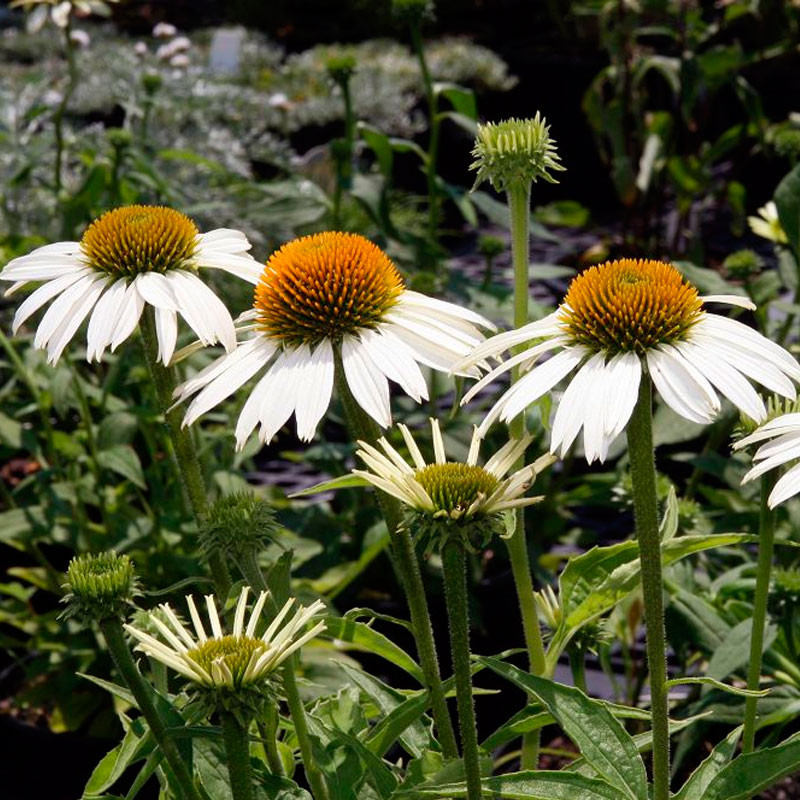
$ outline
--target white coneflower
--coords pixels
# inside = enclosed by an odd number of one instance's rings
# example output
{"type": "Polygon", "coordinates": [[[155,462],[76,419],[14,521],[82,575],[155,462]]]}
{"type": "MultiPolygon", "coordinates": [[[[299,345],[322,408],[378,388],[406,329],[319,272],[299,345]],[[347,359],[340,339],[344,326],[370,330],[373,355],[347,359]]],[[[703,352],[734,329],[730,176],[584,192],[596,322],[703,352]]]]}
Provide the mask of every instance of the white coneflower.
{"type": "Polygon", "coordinates": [[[752,433],[734,444],[734,450],[738,450],[760,442],[764,442],[753,455],[753,466],[743,479],[742,484],[751,481],[774,469],[778,469],[793,462],[792,466],[778,479],[768,498],[768,507],[773,508],[800,493],[800,413],[794,412],[779,416],[768,421],[752,433]]]}
{"type": "Polygon", "coordinates": [[[564,455],[582,429],[587,461],[605,460],[610,444],[625,429],[636,403],[641,375],[645,368],[662,398],[678,415],[700,424],[710,423],[721,409],[717,390],[754,421],[763,420],[767,410],[748,378],[783,396],[793,399],[797,394],[790,378],[800,381],[800,366],[787,351],[742,323],[705,311],[704,303],[725,303],[753,309],[751,301],[738,296],[700,296],[672,265],[656,261],[624,259],[592,267],[573,280],[563,302],[555,312],[538,321],[492,338],[455,366],[464,369],[530,340],[541,340],[488,373],[465,395],[464,403],[507,370],[516,366],[529,371],[498,400],[481,425],[482,433],[496,420],[510,421],[571,373],[575,373],[559,402],[553,424],[550,450],[564,455]],[[539,364],[540,357],[555,350],[553,357],[539,364]]]}
{"type": "Polygon", "coordinates": [[[757,216],[750,216],[746,219],[752,231],[759,236],[779,244],[788,244],[788,238],[781,224],[775,202],[770,201],[758,210],[757,216]]]}
{"type": "Polygon", "coordinates": [[[289,656],[325,629],[325,622],[319,622],[306,632],[306,625],[324,606],[320,600],[307,607],[297,606],[294,615],[286,621],[297,600],[291,598],[286,603],[261,636],[255,635],[268,594],[261,591],[245,627],[245,617],[249,587],[243,587],[236,608],[232,634],[226,635],[223,631],[213,595],[205,596],[211,632],[207,633],[192,597],[187,595],[187,603],[194,629],[194,634],[185,627],[168,604],[158,606],[170,625],[165,624],[156,614],[150,614],[150,622],[161,634],[163,641],[129,624],[124,627],[138,642],[137,649],[174,670],[193,683],[207,689],[237,690],[264,683],[289,656]]]}
{"type": "Polygon", "coordinates": [[[507,476],[508,471],[524,453],[534,437],[529,436],[509,441],[482,466],[477,464],[481,438],[475,428],[466,462],[448,462],[438,420],[431,419],[434,456],[434,463],[427,463],[407,427],[398,425],[410,454],[412,463],[408,463],[385,438],[377,440],[384,453],[364,441],[358,441],[360,448],[356,453],[369,469],[352,471],[379,489],[399,499],[405,506],[439,519],[466,520],[497,514],[505,510],[538,503],[542,498],[524,496],[537,475],[555,460],[549,454],[507,476]]]}
{"type": "MultiPolygon", "coordinates": [[[[394,381],[418,403],[429,396],[420,364],[447,372],[484,339],[478,327],[494,327],[484,317],[458,306],[408,290],[394,264],[381,249],[360,235],[327,231],[291,241],[270,256],[256,288],[253,309],[240,317],[253,332],[234,352],[218,359],[175,391],[179,402],[199,392],[187,409],[184,425],[191,424],[266,367],[266,373],[251,391],[235,427],[239,449],[260,422],[260,439],[268,443],[294,412],[299,438],[310,441],[332,398],[336,357],[341,357],[344,378],[357,403],[383,428],[391,423],[388,380],[394,381]]],[[[474,366],[463,373],[478,375],[474,366]]]]}
{"type": "Polygon", "coordinates": [[[177,335],[177,314],[181,315],[205,345],[221,342],[230,353],[236,346],[236,334],[231,316],[224,304],[197,276],[199,268],[218,268],[255,284],[262,268],[248,253],[251,246],[242,232],[220,228],[201,235],[193,222],[183,214],[166,207],[134,205],[111,210],[90,224],[79,242],[62,242],[44,246],[9,262],[0,274],[0,279],[13,282],[6,295],[32,281],[45,281],[20,304],[13,322],[14,333],[36,311],[52,300],[35,333],[34,346],[47,350],[48,362],[55,363],[84,320],[89,317],[87,336],[87,360],[99,360],[108,346],[113,351],[135,331],[146,302],[154,307],[160,360],[168,365],[174,351],[177,335]]]}

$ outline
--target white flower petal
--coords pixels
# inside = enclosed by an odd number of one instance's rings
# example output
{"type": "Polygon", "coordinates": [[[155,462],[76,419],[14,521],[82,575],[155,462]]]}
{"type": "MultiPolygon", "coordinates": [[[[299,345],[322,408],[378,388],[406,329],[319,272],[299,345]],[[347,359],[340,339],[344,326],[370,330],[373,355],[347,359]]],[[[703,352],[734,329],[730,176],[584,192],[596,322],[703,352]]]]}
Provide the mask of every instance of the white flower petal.
{"type": "Polygon", "coordinates": [[[34,346],[38,349],[45,348],[53,335],[64,322],[69,320],[71,310],[84,296],[97,279],[95,272],[84,276],[70,286],[60,294],[48,308],[38,326],[34,339],[34,346]]]}
{"type": "Polygon", "coordinates": [[[82,268],[67,273],[44,284],[31,293],[20,305],[16,311],[12,325],[12,332],[16,334],[21,325],[34,313],[50,300],[60,294],[82,277],[93,274],[92,270],[88,268],[82,268]]]}
{"type": "Polygon", "coordinates": [[[656,349],[647,350],[647,362],[650,374],[656,389],[662,398],[676,413],[691,421],[701,424],[711,423],[719,410],[719,402],[710,385],[702,376],[681,357],[673,352],[664,345],[656,349]]]}
{"type": "Polygon", "coordinates": [[[755,310],[757,307],[749,297],[736,295],[719,294],[721,295],[712,295],[700,296],[700,300],[704,303],[715,303],[726,304],[736,306],[750,310],[755,310]]]}
{"type": "Polygon", "coordinates": [[[138,278],[129,284],[121,301],[122,310],[116,322],[110,345],[111,351],[114,352],[119,345],[131,335],[138,325],[144,306],[144,301],[136,287],[138,278]]]}
{"type": "Polygon", "coordinates": [[[145,272],[136,277],[136,286],[139,293],[145,302],[158,309],[162,308],[174,311],[178,311],[178,303],[171,286],[165,275],[157,272],[145,272]]]}
{"type": "Polygon", "coordinates": [[[786,472],[777,482],[768,499],[769,507],[773,508],[794,496],[800,492],[800,464],[797,464],[786,472]]]}
{"type": "Polygon", "coordinates": [[[391,413],[389,399],[389,389],[387,379],[371,359],[359,341],[347,335],[342,342],[342,361],[346,380],[356,402],[382,427],[391,425],[391,413]]]}
{"type": "Polygon", "coordinates": [[[124,299],[127,289],[127,283],[125,279],[119,279],[114,282],[100,297],[91,315],[87,331],[87,361],[101,360],[105,349],[109,346],[116,325],[124,309],[124,299]]]}
{"type": "Polygon", "coordinates": [[[401,386],[405,392],[418,403],[428,399],[428,392],[424,376],[416,361],[406,345],[385,326],[381,325],[377,330],[366,330],[361,332],[360,337],[362,343],[374,364],[382,371],[385,376],[401,386]]]}
{"type": "Polygon", "coordinates": [[[93,283],[88,287],[80,298],[73,305],[65,317],[62,323],[51,336],[47,347],[49,364],[56,364],[64,349],[94,306],[111,278],[104,276],[94,279],[93,283]]]}
{"type": "Polygon", "coordinates": [[[299,368],[299,385],[297,402],[295,411],[298,437],[303,441],[310,441],[313,437],[318,425],[330,403],[334,380],[334,361],[333,348],[328,340],[323,340],[312,353],[308,362],[299,368]]]}
{"type": "Polygon", "coordinates": [[[402,293],[398,306],[418,307],[431,310],[441,315],[453,318],[455,320],[466,320],[477,326],[491,330],[495,330],[496,326],[490,321],[481,315],[467,308],[413,291],[407,290],[402,293]]]}
{"type": "Polygon", "coordinates": [[[164,366],[168,365],[173,355],[177,339],[177,315],[175,311],[167,308],[155,308],[155,319],[156,333],[158,345],[158,359],[164,366]]]}

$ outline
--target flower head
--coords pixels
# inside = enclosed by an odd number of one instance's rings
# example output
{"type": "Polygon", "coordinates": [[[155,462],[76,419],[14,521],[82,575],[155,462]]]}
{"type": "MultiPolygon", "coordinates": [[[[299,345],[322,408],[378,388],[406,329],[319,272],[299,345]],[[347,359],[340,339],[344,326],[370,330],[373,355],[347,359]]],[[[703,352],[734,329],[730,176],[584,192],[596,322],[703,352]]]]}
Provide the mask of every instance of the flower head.
{"type": "Polygon", "coordinates": [[[55,363],[84,320],[89,317],[87,336],[87,361],[100,360],[107,346],[113,351],[136,330],[145,302],[154,307],[160,360],[166,365],[173,355],[177,337],[177,314],[181,315],[206,346],[221,341],[229,352],[236,347],[236,333],[228,309],[197,275],[199,268],[218,268],[255,284],[260,268],[248,252],[251,246],[242,232],[221,228],[202,235],[188,217],[167,207],[134,205],[111,210],[90,224],[79,242],[64,242],[47,245],[9,262],[0,274],[0,279],[13,282],[6,295],[33,281],[45,281],[20,304],[12,325],[14,333],[36,311],[53,299],[38,327],[33,345],[47,350],[49,363],[55,363]]]}
{"type": "Polygon", "coordinates": [[[777,481],[768,498],[769,507],[774,508],[800,492],[800,413],[796,411],[771,418],[732,446],[735,451],[759,444],[753,456],[753,466],[743,478],[742,483],[747,483],[771,471],[791,465],[777,481]]]}
{"type": "Polygon", "coordinates": [[[509,119],[496,123],[479,124],[474,148],[471,154],[476,158],[470,168],[477,171],[475,188],[485,180],[489,180],[492,186],[499,191],[505,191],[516,185],[525,187],[540,178],[552,183],[558,182],[549,172],[566,169],[560,164],[554,140],[549,137],[549,127],[538,112],[533,119],[509,119]]]}
{"type": "Polygon", "coordinates": [[[750,216],[747,221],[751,229],[755,234],[778,244],[788,244],[788,237],[782,227],[775,202],[770,201],[758,210],[758,216],[750,216]]]}
{"type": "Polygon", "coordinates": [[[411,457],[411,463],[407,462],[384,437],[378,440],[381,450],[361,440],[357,453],[368,469],[353,471],[377,488],[399,499],[415,516],[417,529],[421,528],[436,536],[458,533],[467,543],[474,538],[472,531],[464,531],[462,527],[476,525],[474,529],[484,543],[494,533],[503,530],[502,511],[540,502],[541,497],[525,497],[526,492],[539,473],[555,460],[547,455],[507,476],[508,471],[523,454],[533,439],[529,436],[509,441],[482,466],[477,465],[481,439],[478,432],[474,431],[467,459],[463,462],[449,462],[446,458],[444,443],[437,420],[431,419],[434,455],[434,462],[426,463],[407,426],[398,425],[411,457]]]}
{"type": "Polygon", "coordinates": [[[516,366],[529,371],[498,400],[481,425],[482,433],[496,420],[509,421],[571,374],[575,373],[561,398],[553,422],[550,450],[564,455],[582,429],[587,461],[605,460],[611,443],[625,428],[635,406],[642,374],[646,370],[661,398],[678,414],[698,424],[710,423],[721,409],[717,391],[758,422],[766,416],[765,404],[748,379],[793,400],[797,393],[791,379],[800,380],[800,365],[784,349],[742,323],[708,312],[704,306],[712,301],[754,309],[748,298],[726,295],[700,296],[672,265],[660,262],[624,259],[592,267],[574,279],[561,306],[546,318],[490,339],[457,365],[463,369],[524,343],[539,340],[484,376],[464,397],[464,403],[506,371],[516,366]],[[556,351],[552,357],[540,364],[542,355],[556,351]]]}
{"type": "Polygon", "coordinates": [[[66,592],[62,600],[68,605],[65,616],[78,616],[86,620],[99,620],[123,616],[132,599],[138,592],[138,585],[133,564],[128,556],[110,551],[106,551],[98,554],[84,554],[73,558],[68,566],[64,588],[66,592]]]}
{"type": "Polygon", "coordinates": [[[207,633],[192,596],[186,598],[194,632],[185,627],[168,604],[159,605],[160,614],[151,613],[148,627],[153,626],[159,631],[159,638],[130,623],[124,627],[138,643],[137,649],[178,672],[198,690],[211,693],[214,705],[231,703],[237,706],[256,702],[266,693],[277,669],[289,656],[325,629],[325,623],[320,621],[306,631],[306,626],[324,606],[319,600],[308,607],[297,605],[294,614],[289,616],[297,600],[290,599],[259,636],[261,617],[268,593],[261,592],[245,625],[249,587],[244,587],[239,596],[231,635],[224,633],[213,595],[205,598],[211,633],[207,633]]]}
{"type": "Polygon", "coordinates": [[[388,380],[394,381],[417,402],[427,398],[427,387],[419,364],[447,372],[484,338],[479,328],[494,327],[485,318],[466,309],[408,290],[396,267],[382,250],[357,233],[325,232],[293,240],[271,255],[256,286],[253,309],[240,317],[250,334],[233,353],[222,357],[176,390],[179,401],[196,394],[183,421],[189,425],[266,367],[266,372],[253,389],[239,417],[236,434],[238,448],[242,446],[259,423],[261,441],[270,441],[294,412],[299,438],[310,441],[331,400],[336,360],[340,358],[343,377],[358,404],[383,427],[391,423],[388,380]]]}

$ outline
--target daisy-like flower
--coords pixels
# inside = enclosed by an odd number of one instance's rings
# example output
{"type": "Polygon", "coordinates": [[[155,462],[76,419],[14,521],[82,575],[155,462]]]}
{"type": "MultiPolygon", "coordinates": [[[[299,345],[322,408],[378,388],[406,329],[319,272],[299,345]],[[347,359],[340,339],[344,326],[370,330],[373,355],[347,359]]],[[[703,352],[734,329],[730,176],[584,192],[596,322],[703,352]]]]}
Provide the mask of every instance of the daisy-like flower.
{"type": "Polygon", "coordinates": [[[758,210],[758,216],[748,216],[748,223],[752,231],[759,236],[779,244],[788,244],[788,238],[781,224],[775,202],[770,201],[758,210]]]}
{"type": "Polygon", "coordinates": [[[107,212],[88,227],[79,242],[62,242],[44,246],[9,262],[0,274],[0,279],[13,282],[6,295],[33,281],[45,281],[20,304],[13,322],[13,333],[36,311],[52,300],[36,331],[34,346],[47,350],[48,362],[55,363],[84,320],[89,317],[87,336],[87,361],[99,360],[109,345],[112,352],[135,331],[146,302],[154,307],[160,361],[167,365],[173,355],[177,336],[177,314],[181,315],[205,345],[221,342],[229,353],[237,346],[233,321],[225,305],[196,275],[200,268],[219,268],[254,284],[259,279],[260,265],[247,253],[251,246],[242,232],[220,228],[201,235],[193,222],[183,214],[166,207],[132,205],[107,212]]]}
{"type": "Polygon", "coordinates": [[[168,604],[159,605],[161,615],[150,614],[149,622],[163,636],[163,641],[132,625],[126,623],[125,628],[138,642],[137,649],[174,670],[200,688],[230,690],[257,688],[267,682],[279,666],[293,653],[325,629],[325,623],[321,621],[306,631],[307,624],[324,606],[320,600],[307,607],[298,605],[293,615],[288,618],[296,601],[293,597],[283,607],[261,636],[255,635],[268,594],[261,592],[245,625],[249,587],[243,587],[235,611],[232,635],[224,633],[213,596],[205,596],[211,634],[206,631],[193,598],[187,595],[187,603],[194,629],[194,634],[184,626],[168,604]],[[159,619],[163,615],[169,624],[159,619]]]}
{"type": "Polygon", "coordinates": [[[525,494],[539,473],[555,460],[549,453],[510,475],[506,474],[526,450],[533,438],[529,435],[508,442],[482,466],[478,465],[481,437],[475,428],[466,462],[449,462],[446,457],[444,444],[438,421],[431,418],[434,459],[433,463],[426,463],[407,426],[398,424],[411,458],[410,465],[384,437],[377,441],[383,451],[363,441],[358,442],[360,449],[356,452],[368,469],[352,471],[380,490],[397,498],[408,508],[437,519],[458,522],[485,518],[506,510],[538,503],[542,497],[526,497],[525,494]]]}
{"type": "Polygon", "coordinates": [[[558,406],[552,426],[551,452],[565,454],[582,429],[586,461],[605,460],[611,443],[624,430],[636,404],[640,381],[645,368],[662,399],[680,416],[700,424],[710,423],[720,411],[719,392],[756,422],[766,418],[765,404],[748,379],[792,400],[797,395],[791,379],[800,380],[800,366],[788,352],[744,324],[706,311],[705,304],[713,302],[755,308],[749,300],[738,296],[717,295],[701,297],[674,266],[658,261],[624,259],[592,267],[574,279],[560,307],[544,319],[496,336],[476,348],[458,367],[465,368],[532,340],[540,340],[487,374],[464,396],[465,403],[504,372],[516,366],[530,370],[496,402],[479,428],[484,433],[497,419],[508,422],[574,372],[558,406]],[[551,358],[539,364],[542,355],[555,352],[551,358]]]}
{"type": "MultiPolygon", "coordinates": [[[[494,328],[490,322],[472,311],[406,289],[398,270],[385,252],[360,235],[328,231],[293,240],[271,255],[255,288],[254,307],[239,318],[253,334],[232,353],[221,357],[175,391],[179,402],[199,392],[187,409],[184,426],[192,423],[266,368],[244,405],[236,427],[237,447],[241,448],[259,422],[261,442],[269,442],[294,412],[299,439],[310,441],[331,400],[336,360],[341,359],[342,375],[357,403],[383,428],[391,424],[389,380],[395,382],[418,403],[429,396],[420,364],[447,372],[484,339],[479,328],[494,328]]],[[[474,366],[462,374],[479,374],[474,366]]]]}
{"type": "Polygon", "coordinates": [[[768,498],[769,507],[774,508],[800,492],[800,413],[794,412],[778,416],[766,422],[749,435],[734,443],[733,449],[738,450],[756,444],[761,443],[753,456],[753,466],[743,478],[742,483],[747,483],[775,469],[780,469],[789,464],[793,464],[777,481],[768,498]]]}

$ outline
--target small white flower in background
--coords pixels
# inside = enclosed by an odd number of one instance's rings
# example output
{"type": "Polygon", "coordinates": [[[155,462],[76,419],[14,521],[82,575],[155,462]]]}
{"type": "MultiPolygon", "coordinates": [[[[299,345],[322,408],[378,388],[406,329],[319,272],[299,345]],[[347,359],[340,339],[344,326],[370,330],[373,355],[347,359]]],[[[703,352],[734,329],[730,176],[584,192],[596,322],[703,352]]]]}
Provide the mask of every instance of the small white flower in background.
{"type": "Polygon", "coordinates": [[[145,42],[139,41],[134,45],[134,51],[136,55],[142,57],[148,54],[149,50],[148,46],[145,42]]]}
{"type": "Polygon", "coordinates": [[[438,420],[431,419],[434,455],[434,463],[427,463],[407,427],[398,425],[412,460],[410,465],[384,437],[377,441],[384,452],[360,440],[357,455],[369,469],[352,471],[377,488],[401,501],[406,506],[437,518],[445,517],[455,521],[488,516],[507,510],[537,503],[542,497],[525,497],[526,492],[539,474],[556,459],[548,454],[506,477],[508,472],[522,455],[533,440],[531,436],[511,440],[489,458],[483,467],[477,465],[481,438],[475,428],[466,462],[448,462],[438,420]]]}
{"type": "Polygon", "coordinates": [[[159,22],[154,27],[152,31],[152,36],[155,38],[173,38],[177,33],[177,27],[167,22],[159,22]]]}
{"type": "Polygon", "coordinates": [[[85,31],[79,29],[70,31],[70,40],[76,45],[82,48],[86,48],[89,47],[91,40],[89,34],[85,31]]]}
{"type": "Polygon", "coordinates": [[[260,592],[245,627],[249,587],[243,587],[235,611],[232,634],[225,634],[212,594],[205,597],[210,633],[205,628],[192,596],[186,597],[194,631],[187,630],[168,603],[159,606],[161,614],[150,614],[150,624],[163,636],[163,641],[131,624],[125,624],[125,630],[138,641],[137,650],[173,669],[193,683],[205,688],[237,690],[264,683],[286,659],[326,629],[325,623],[320,621],[307,631],[306,626],[325,606],[319,599],[307,608],[298,604],[294,598],[290,598],[261,635],[257,634],[268,592],[260,592]],[[162,614],[168,624],[160,619],[162,614]]]}
{"type": "Polygon", "coordinates": [[[180,36],[162,45],[157,49],[155,54],[157,58],[167,61],[179,54],[188,51],[191,47],[191,42],[186,36],[180,36]]]}
{"type": "Polygon", "coordinates": [[[777,207],[774,201],[770,201],[758,210],[758,216],[752,216],[748,217],[748,223],[752,231],[759,236],[779,244],[788,244],[788,238],[780,223],[777,207]]]}
{"type": "Polygon", "coordinates": [[[700,424],[709,424],[721,410],[717,391],[757,422],[766,417],[765,403],[747,379],[792,400],[797,394],[791,379],[800,380],[800,366],[786,350],[742,323],[704,310],[705,303],[724,303],[751,309],[755,307],[746,297],[724,295],[700,296],[675,267],[662,262],[623,259],[590,268],[574,279],[559,309],[541,320],[491,338],[458,363],[459,368],[470,367],[524,343],[540,340],[484,376],[463,398],[465,403],[506,371],[516,366],[528,371],[494,405],[481,425],[483,433],[497,420],[510,421],[567,377],[575,372],[559,402],[553,422],[550,450],[564,455],[582,430],[586,461],[605,460],[611,443],[623,432],[636,405],[640,383],[645,367],[659,396],[681,417],[700,424]],[[558,351],[543,363],[538,360],[551,351],[558,351]]]}
{"type": "Polygon", "coordinates": [[[47,350],[48,362],[55,363],[84,320],[90,316],[87,334],[87,361],[99,360],[108,346],[113,351],[135,331],[146,302],[154,307],[160,362],[169,364],[177,339],[177,314],[181,315],[205,345],[221,342],[230,353],[236,346],[236,334],[231,316],[224,304],[197,276],[199,268],[219,268],[253,284],[257,282],[262,268],[248,253],[251,246],[242,232],[222,228],[202,234],[188,217],[170,208],[151,206],[126,206],[108,212],[89,225],[80,242],[61,242],[41,247],[8,263],[0,274],[0,280],[13,282],[6,296],[30,282],[46,281],[20,304],[13,321],[13,333],[36,311],[52,300],[36,331],[34,347],[47,350]]]}
{"type": "MultiPolygon", "coordinates": [[[[260,422],[260,441],[268,443],[294,413],[300,440],[310,441],[332,398],[336,353],[341,357],[343,377],[358,404],[383,428],[391,424],[389,379],[419,403],[429,396],[420,364],[447,372],[485,338],[479,328],[494,328],[488,320],[467,309],[408,290],[394,264],[380,248],[358,234],[325,232],[293,240],[271,255],[256,286],[253,309],[238,318],[253,335],[241,342],[235,352],[221,357],[175,390],[179,402],[196,394],[184,417],[184,425],[191,424],[265,368],[265,374],[251,391],[238,420],[236,431],[237,447],[241,448],[260,422]]],[[[477,367],[471,367],[461,374],[479,376],[477,367]]]]}
{"type": "Polygon", "coordinates": [[[169,61],[169,66],[176,68],[183,68],[189,66],[190,60],[188,56],[184,53],[179,53],[171,58],[169,61]]]}
{"type": "Polygon", "coordinates": [[[41,30],[48,20],[52,21],[58,28],[63,29],[67,27],[70,15],[74,12],[87,16],[94,14],[107,17],[110,13],[109,4],[119,2],[117,0],[15,0],[8,7],[13,8],[22,8],[26,10],[32,9],[28,15],[26,22],[26,30],[30,33],[36,33],[41,30]]]}
{"type": "Polygon", "coordinates": [[[282,92],[277,92],[272,94],[267,98],[267,102],[270,107],[276,108],[287,109],[291,107],[291,102],[288,96],[282,92]]]}
{"type": "Polygon", "coordinates": [[[734,444],[733,449],[738,450],[755,444],[762,443],[753,456],[753,466],[743,478],[742,483],[746,483],[760,477],[770,471],[795,462],[777,481],[768,498],[769,507],[774,508],[800,492],[800,413],[795,412],[781,415],[767,422],[734,444]]]}

